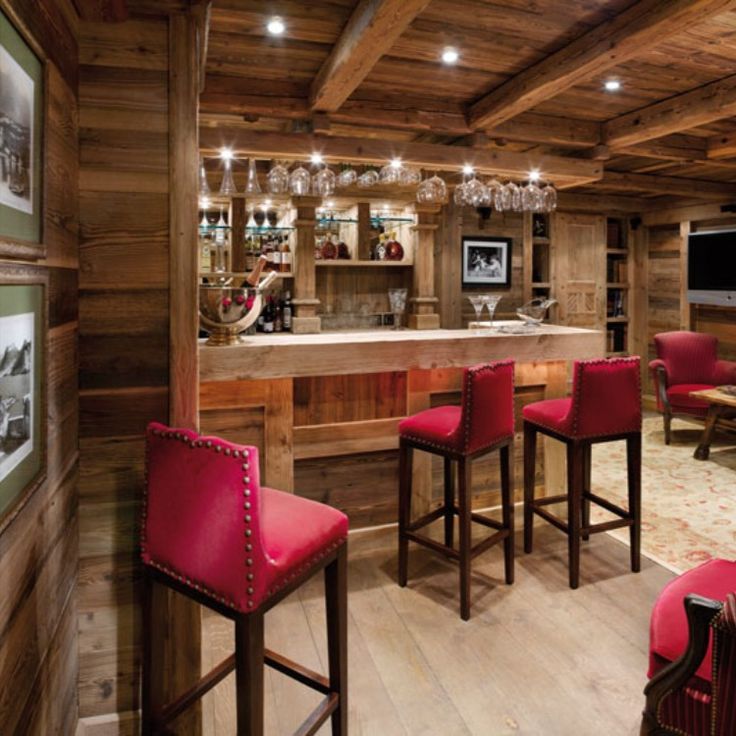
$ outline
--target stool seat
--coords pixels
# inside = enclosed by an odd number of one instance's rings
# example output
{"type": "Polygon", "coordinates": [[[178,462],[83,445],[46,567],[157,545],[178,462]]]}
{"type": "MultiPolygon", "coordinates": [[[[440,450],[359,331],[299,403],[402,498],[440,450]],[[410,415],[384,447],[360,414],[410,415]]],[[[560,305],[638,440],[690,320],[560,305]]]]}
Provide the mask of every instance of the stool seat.
{"type": "Polygon", "coordinates": [[[558,433],[568,436],[572,436],[572,398],[560,398],[558,399],[550,399],[532,403],[524,407],[522,411],[523,419],[558,433]]]}
{"type": "Polygon", "coordinates": [[[458,406],[442,406],[422,411],[401,421],[398,427],[400,437],[433,446],[439,449],[445,449],[456,452],[462,452],[463,436],[461,430],[462,409],[458,406]]]}
{"type": "MultiPolygon", "coordinates": [[[[686,572],[668,583],[663,590],[656,602],[652,612],[650,628],[650,658],[648,675],[650,678],[665,666],[679,658],[687,649],[689,638],[688,622],[683,602],[686,595],[695,594],[714,600],[725,601],[728,594],[733,592],[736,582],[736,562],[722,559],[714,559],[686,572]]],[[[696,677],[702,682],[690,684],[700,685],[703,690],[709,692],[709,685],[712,679],[712,642],[708,648],[707,653],[696,672],[696,677]]]]}
{"type": "MultiPolygon", "coordinates": [[[[289,580],[312,566],[320,559],[346,540],[348,532],[348,519],[345,514],[334,508],[292,494],[261,486],[261,533],[264,550],[271,563],[266,570],[268,592],[273,593],[289,580]]],[[[233,568],[233,572],[242,580],[242,571],[233,568]]]]}

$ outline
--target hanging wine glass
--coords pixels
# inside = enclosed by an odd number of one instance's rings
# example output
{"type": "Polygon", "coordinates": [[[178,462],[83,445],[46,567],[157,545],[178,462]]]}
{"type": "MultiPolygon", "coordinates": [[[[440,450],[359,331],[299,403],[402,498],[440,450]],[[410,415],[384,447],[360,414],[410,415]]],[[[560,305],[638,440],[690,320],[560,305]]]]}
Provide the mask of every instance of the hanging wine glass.
{"type": "Polygon", "coordinates": [[[447,199],[447,186],[444,180],[439,177],[435,174],[430,178],[423,181],[418,187],[416,196],[419,203],[444,203],[447,199]]]}
{"type": "Polygon", "coordinates": [[[395,184],[399,182],[400,172],[401,166],[392,162],[382,167],[379,173],[379,179],[381,184],[395,184]]]}
{"type": "Polygon", "coordinates": [[[289,174],[287,168],[280,164],[275,164],[270,170],[267,175],[267,188],[270,194],[287,194],[289,190],[289,174]]]}
{"type": "Polygon", "coordinates": [[[521,211],[522,207],[520,188],[513,182],[508,182],[504,188],[504,209],[506,210],[521,211]]]}
{"type": "Polygon", "coordinates": [[[465,185],[464,192],[465,198],[468,204],[474,207],[479,207],[486,206],[490,201],[490,194],[488,188],[480,181],[474,177],[465,185]]]}
{"type": "Polygon", "coordinates": [[[199,193],[199,197],[205,197],[209,196],[211,192],[208,181],[203,158],[200,158],[199,165],[198,183],[199,193]]]}
{"type": "Polygon", "coordinates": [[[358,177],[357,172],[350,166],[343,165],[342,169],[336,178],[336,186],[339,188],[346,188],[356,184],[358,177]]]}
{"type": "Polygon", "coordinates": [[[358,177],[357,183],[357,187],[366,189],[371,188],[377,185],[379,181],[379,173],[374,169],[368,169],[358,177]]]}
{"type": "Polygon", "coordinates": [[[411,186],[418,185],[421,181],[422,176],[421,174],[421,170],[413,167],[402,166],[399,175],[399,183],[404,186],[411,186]]]}
{"type": "Polygon", "coordinates": [[[246,194],[256,195],[261,193],[261,189],[258,178],[255,159],[251,158],[249,161],[247,180],[245,190],[246,194]]]}
{"type": "Polygon", "coordinates": [[[327,167],[325,167],[319,171],[313,178],[313,193],[318,196],[325,197],[331,196],[335,192],[336,178],[335,173],[327,167]]]}
{"type": "Polygon", "coordinates": [[[311,185],[311,175],[304,167],[300,166],[292,172],[289,177],[289,187],[290,193],[294,196],[305,196],[309,194],[311,185]]]}
{"type": "Polygon", "coordinates": [[[551,184],[547,184],[542,190],[542,194],[543,208],[545,212],[553,212],[557,207],[557,191],[551,184]]]}
{"type": "Polygon", "coordinates": [[[226,158],[224,161],[224,170],[220,188],[219,194],[225,196],[230,196],[237,193],[237,189],[232,175],[231,160],[226,158]]]}

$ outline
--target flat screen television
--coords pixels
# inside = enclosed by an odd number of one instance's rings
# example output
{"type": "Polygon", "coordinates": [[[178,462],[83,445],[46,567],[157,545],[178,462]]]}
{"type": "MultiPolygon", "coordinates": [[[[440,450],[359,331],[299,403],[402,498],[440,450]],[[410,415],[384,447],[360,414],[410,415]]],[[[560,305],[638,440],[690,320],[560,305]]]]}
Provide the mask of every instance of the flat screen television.
{"type": "Polygon", "coordinates": [[[693,303],[736,307],[736,230],[707,231],[690,234],[688,242],[688,302],[693,303]]]}

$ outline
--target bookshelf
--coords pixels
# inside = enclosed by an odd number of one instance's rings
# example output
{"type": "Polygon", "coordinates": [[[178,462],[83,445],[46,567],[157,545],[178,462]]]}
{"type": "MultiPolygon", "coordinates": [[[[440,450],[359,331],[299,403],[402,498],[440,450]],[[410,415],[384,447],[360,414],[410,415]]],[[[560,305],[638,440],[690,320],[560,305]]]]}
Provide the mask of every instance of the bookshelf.
{"type": "Polygon", "coordinates": [[[630,288],[631,278],[630,247],[628,240],[628,221],[624,218],[608,217],[607,221],[606,252],[606,326],[607,343],[606,348],[608,356],[624,356],[629,354],[630,334],[630,288]]]}

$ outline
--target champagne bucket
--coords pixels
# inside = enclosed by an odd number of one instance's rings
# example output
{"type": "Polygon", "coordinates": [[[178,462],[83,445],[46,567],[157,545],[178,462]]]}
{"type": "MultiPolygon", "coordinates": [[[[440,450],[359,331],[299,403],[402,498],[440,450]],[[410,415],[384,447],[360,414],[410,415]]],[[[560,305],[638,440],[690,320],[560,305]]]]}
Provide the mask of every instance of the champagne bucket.
{"type": "Polygon", "coordinates": [[[216,346],[236,345],[243,342],[240,334],[256,322],[263,306],[263,293],[277,277],[277,273],[269,273],[257,287],[236,287],[206,284],[199,287],[199,305],[200,323],[211,335],[205,344],[216,346]]]}

